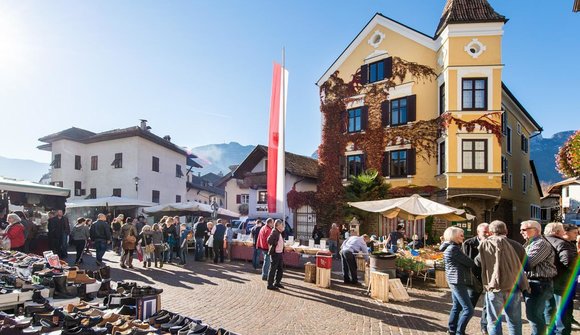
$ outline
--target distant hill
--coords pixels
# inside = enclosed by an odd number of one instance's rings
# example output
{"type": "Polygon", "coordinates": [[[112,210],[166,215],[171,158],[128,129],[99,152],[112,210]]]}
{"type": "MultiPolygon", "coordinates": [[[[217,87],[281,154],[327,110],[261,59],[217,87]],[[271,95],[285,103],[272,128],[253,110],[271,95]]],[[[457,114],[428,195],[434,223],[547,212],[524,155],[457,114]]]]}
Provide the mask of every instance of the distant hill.
{"type": "Polygon", "coordinates": [[[555,134],[550,138],[544,138],[540,135],[532,138],[530,142],[530,156],[536,167],[539,179],[540,179],[541,183],[552,184],[563,179],[556,169],[555,160],[555,156],[559,149],[574,132],[575,131],[564,131],[555,134]]]}
{"type": "Polygon", "coordinates": [[[221,172],[226,175],[230,170],[229,167],[232,165],[239,165],[255,147],[254,145],[242,145],[236,142],[229,142],[231,143],[215,144],[210,144],[193,148],[190,150],[200,158],[194,159],[204,167],[201,169],[194,169],[193,172],[199,172],[203,175],[210,172],[218,174],[221,172]]]}
{"type": "Polygon", "coordinates": [[[41,179],[43,175],[49,172],[49,164],[45,163],[37,162],[32,160],[16,159],[8,158],[0,156],[0,176],[17,179],[26,180],[37,182],[41,179]]]}

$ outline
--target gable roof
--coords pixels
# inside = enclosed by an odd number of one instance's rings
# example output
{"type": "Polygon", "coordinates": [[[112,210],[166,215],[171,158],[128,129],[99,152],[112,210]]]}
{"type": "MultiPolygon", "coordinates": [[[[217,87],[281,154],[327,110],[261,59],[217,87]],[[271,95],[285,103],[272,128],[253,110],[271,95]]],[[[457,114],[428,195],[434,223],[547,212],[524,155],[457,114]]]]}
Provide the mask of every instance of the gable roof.
{"type": "Polygon", "coordinates": [[[191,180],[186,183],[188,191],[193,188],[195,189],[202,190],[218,195],[223,196],[225,195],[225,189],[222,187],[210,186],[208,180],[204,179],[204,177],[202,176],[191,175],[191,180]]]}
{"type": "Polygon", "coordinates": [[[445,28],[448,24],[463,23],[494,22],[507,22],[506,16],[501,15],[494,10],[487,0],[447,0],[440,21],[436,30],[435,37],[437,37],[445,28]]]}
{"type": "MultiPolygon", "coordinates": [[[[318,161],[309,157],[286,152],[285,154],[286,168],[286,172],[298,176],[307,178],[318,179],[318,161]]],[[[263,145],[258,145],[241,163],[232,173],[232,177],[239,179],[244,178],[245,173],[249,173],[263,158],[267,158],[268,154],[268,147],[263,145]]]]}
{"type": "Polygon", "coordinates": [[[363,41],[366,36],[372,32],[376,25],[381,25],[430,49],[437,52],[437,45],[435,39],[427,35],[397,21],[385,16],[380,13],[376,13],[341,54],[326,71],[316,83],[316,85],[321,86],[344,62],[350,55],[363,41]]]}
{"type": "Polygon", "coordinates": [[[580,177],[572,177],[574,178],[569,178],[567,179],[554,184],[549,188],[547,192],[550,194],[560,193],[563,186],[574,185],[580,185],[580,177]]]}
{"type": "Polygon", "coordinates": [[[74,127],[39,138],[39,141],[48,143],[37,147],[42,150],[52,150],[52,142],[60,140],[69,140],[85,144],[137,136],[143,138],[187,157],[188,166],[202,167],[190,158],[197,158],[197,156],[189,152],[166,139],[162,138],[147,130],[143,130],[140,126],[131,127],[106,131],[99,133],[94,133],[90,131],[74,127]]]}

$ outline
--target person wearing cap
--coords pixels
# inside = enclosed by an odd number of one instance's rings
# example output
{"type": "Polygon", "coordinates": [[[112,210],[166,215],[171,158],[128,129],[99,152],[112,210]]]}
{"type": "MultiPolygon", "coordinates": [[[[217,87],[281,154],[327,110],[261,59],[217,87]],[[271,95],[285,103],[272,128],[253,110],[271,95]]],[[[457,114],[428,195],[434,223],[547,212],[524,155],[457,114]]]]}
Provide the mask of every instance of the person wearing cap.
{"type": "Polygon", "coordinates": [[[0,237],[4,240],[7,239],[10,243],[10,250],[20,251],[24,251],[25,237],[25,230],[24,226],[20,223],[21,221],[20,217],[16,214],[12,213],[7,215],[7,219],[8,225],[4,232],[0,233],[0,237]]]}
{"type": "Polygon", "coordinates": [[[546,321],[544,311],[546,304],[554,293],[553,279],[558,273],[555,264],[554,266],[555,253],[551,246],[542,235],[541,225],[537,221],[531,220],[525,220],[520,225],[520,232],[526,241],[524,245],[527,257],[524,266],[525,273],[528,279],[529,285],[531,290],[528,292],[524,292],[526,311],[526,315],[530,325],[532,335],[544,334],[546,325],[546,321]]]}

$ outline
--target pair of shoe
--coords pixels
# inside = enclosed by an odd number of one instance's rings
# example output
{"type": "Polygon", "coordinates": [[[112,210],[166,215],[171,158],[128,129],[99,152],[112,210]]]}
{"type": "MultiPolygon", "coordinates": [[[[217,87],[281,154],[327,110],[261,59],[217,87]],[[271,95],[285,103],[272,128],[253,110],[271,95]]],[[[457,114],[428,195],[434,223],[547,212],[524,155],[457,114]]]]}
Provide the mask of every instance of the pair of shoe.
{"type": "Polygon", "coordinates": [[[269,284],[267,287],[268,290],[277,290],[286,288],[281,284],[281,283],[277,283],[271,286],[269,284]]]}

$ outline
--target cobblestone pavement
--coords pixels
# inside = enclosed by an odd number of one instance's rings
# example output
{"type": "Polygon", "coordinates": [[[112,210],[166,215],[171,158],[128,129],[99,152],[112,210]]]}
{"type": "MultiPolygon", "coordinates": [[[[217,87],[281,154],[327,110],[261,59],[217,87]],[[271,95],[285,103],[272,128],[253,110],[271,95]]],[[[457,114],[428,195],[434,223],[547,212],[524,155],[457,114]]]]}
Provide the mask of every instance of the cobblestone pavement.
{"type": "MultiPolygon", "coordinates": [[[[323,289],[309,283],[305,283],[303,270],[285,269],[283,283],[286,287],[279,292],[266,290],[266,285],[257,271],[252,268],[251,263],[237,262],[218,264],[189,261],[185,267],[167,264],[161,269],[143,269],[140,262],[135,261],[133,270],[119,268],[119,257],[110,251],[104,257],[112,268],[112,280],[127,280],[155,286],[164,289],[161,302],[162,308],[200,319],[213,326],[221,327],[243,334],[435,334],[444,334],[451,306],[449,290],[436,288],[432,281],[414,280],[414,288],[408,290],[412,301],[406,303],[394,302],[383,304],[364,296],[365,289],[342,284],[340,276],[333,272],[332,289],[323,289]]],[[[479,334],[480,306],[468,326],[468,334],[479,334]]],[[[528,323],[524,321],[524,334],[530,334],[528,323]]],[[[89,267],[93,264],[92,257],[84,256],[89,267]]],[[[340,269],[335,261],[334,271],[340,269]]]]}

